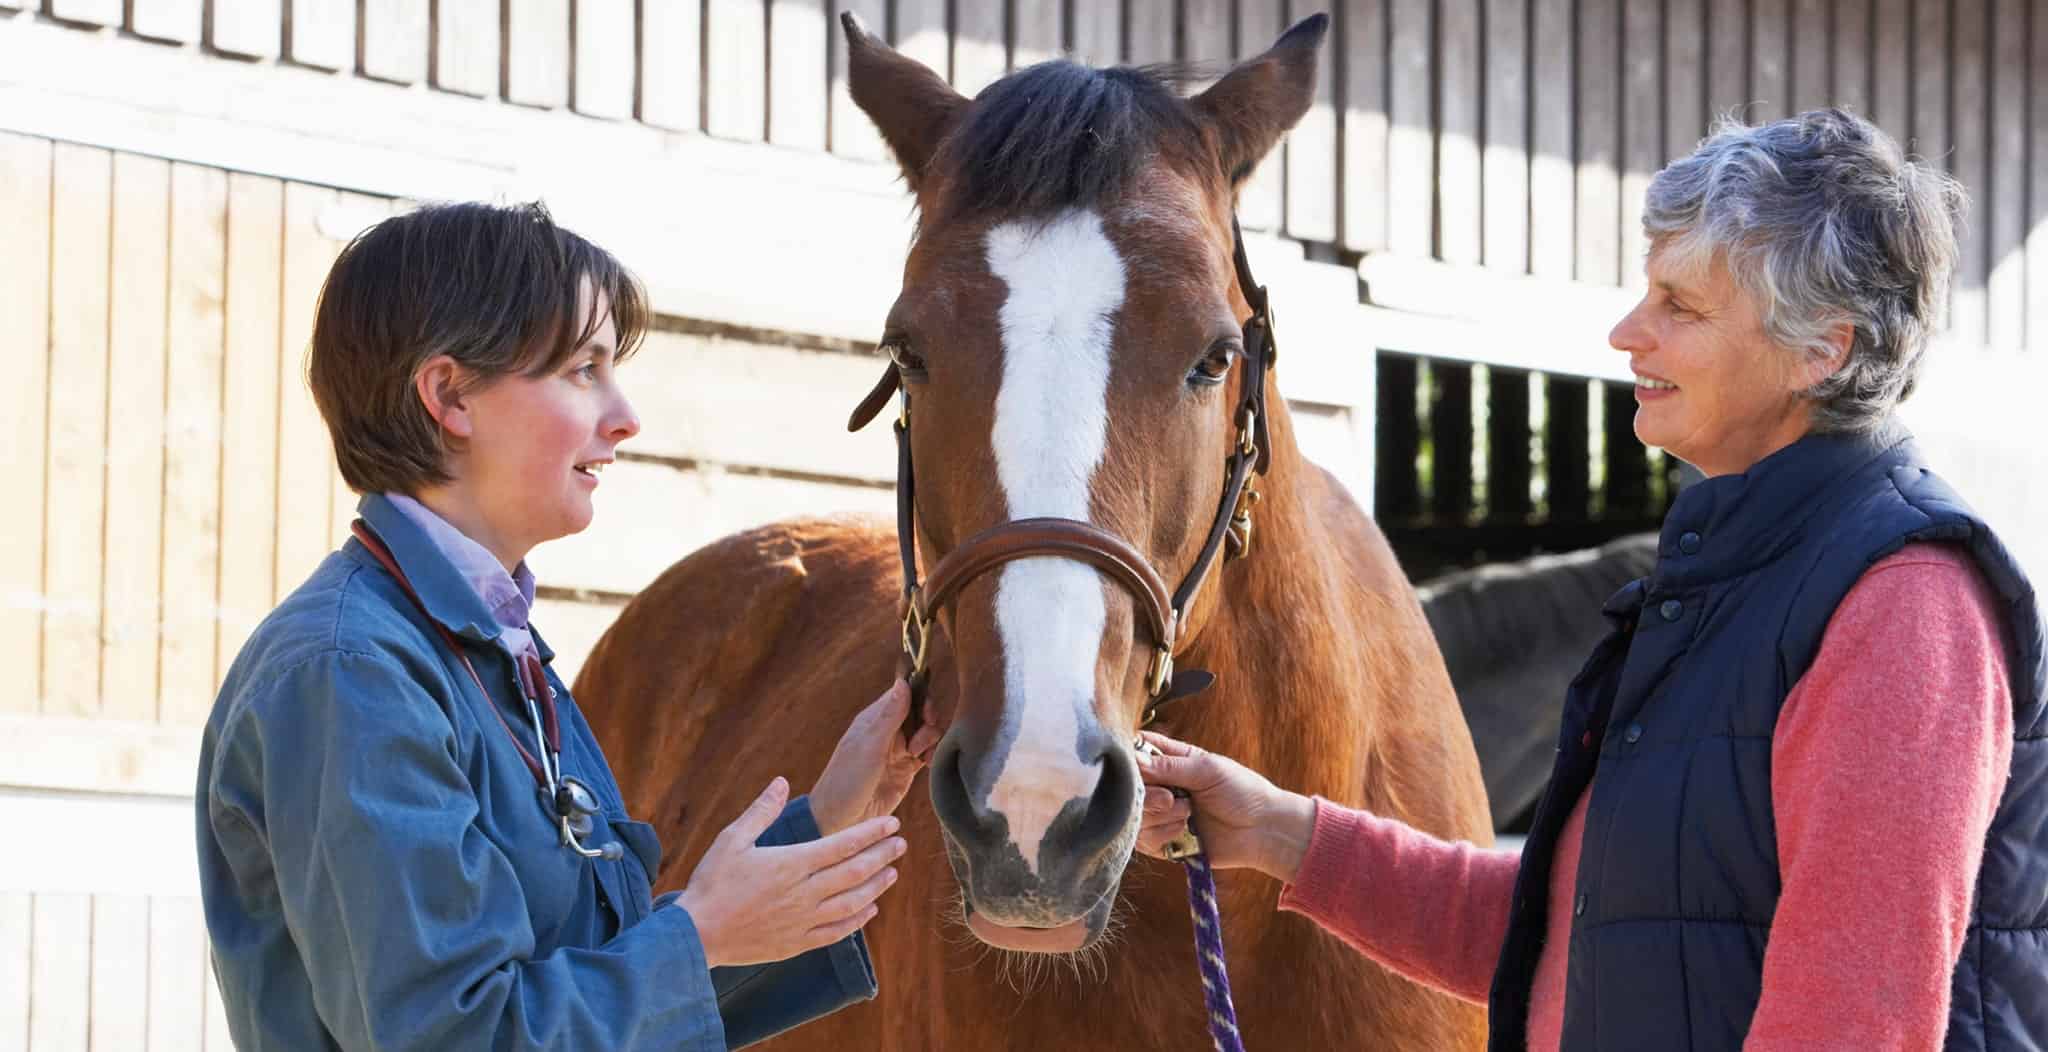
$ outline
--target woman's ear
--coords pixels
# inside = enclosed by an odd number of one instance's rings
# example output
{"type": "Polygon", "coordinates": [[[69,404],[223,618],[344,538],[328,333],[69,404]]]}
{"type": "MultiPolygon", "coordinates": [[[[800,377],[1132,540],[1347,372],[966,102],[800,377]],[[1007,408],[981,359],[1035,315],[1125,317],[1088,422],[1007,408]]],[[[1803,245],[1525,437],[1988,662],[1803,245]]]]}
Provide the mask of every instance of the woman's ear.
{"type": "Polygon", "coordinates": [[[1800,378],[1802,390],[1808,390],[1829,379],[1848,362],[1853,343],[1855,330],[1852,322],[1839,322],[1829,331],[1827,339],[1827,352],[1823,355],[1808,355],[1803,358],[1800,378]]]}
{"type": "Polygon", "coordinates": [[[473,425],[468,406],[464,398],[466,370],[448,355],[437,355],[425,362],[415,373],[413,382],[416,394],[429,416],[435,420],[445,434],[460,439],[472,437],[473,425]]]}

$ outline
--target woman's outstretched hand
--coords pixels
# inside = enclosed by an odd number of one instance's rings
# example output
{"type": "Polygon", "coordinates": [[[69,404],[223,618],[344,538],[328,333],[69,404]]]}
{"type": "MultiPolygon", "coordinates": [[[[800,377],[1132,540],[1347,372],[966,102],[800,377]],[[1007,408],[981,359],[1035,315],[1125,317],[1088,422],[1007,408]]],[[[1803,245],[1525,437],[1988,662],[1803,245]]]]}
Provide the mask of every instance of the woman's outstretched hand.
{"type": "Polygon", "coordinates": [[[1186,830],[1190,813],[1198,813],[1202,847],[1212,866],[1219,868],[1251,868],[1286,882],[1294,880],[1314,827],[1314,800],[1279,788],[1258,773],[1230,759],[1148,730],[1140,734],[1157,752],[1138,750],[1138,767],[1146,788],[1137,849],[1163,859],[1165,843],[1186,830]],[[1186,792],[1184,797],[1173,796],[1172,788],[1186,792]]]}
{"type": "Polygon", "coordinates": [[[691,916],[709,966],[753,964],[783,960],[845,938],[877,915],[876,899],[896,881],[893,864],[907,849],[894,817],[873,818],[817,840],[787,846],[761,847],[755,843],[782,811],[788,799],[788,782],[779,776],[741,815],[715,838],[677,901],[691,916]]]}
{"type": "Polygon", "coordinates": [[[942,732],[927,720],[906,736],[902,728],[909,715],[910,697],[909,686],[899,679],[889,690],[852,719],[810,794],[812,814],[822,834],[828,836],[857,822],[894,813],[920,769],[928,762],[942,732]]]}

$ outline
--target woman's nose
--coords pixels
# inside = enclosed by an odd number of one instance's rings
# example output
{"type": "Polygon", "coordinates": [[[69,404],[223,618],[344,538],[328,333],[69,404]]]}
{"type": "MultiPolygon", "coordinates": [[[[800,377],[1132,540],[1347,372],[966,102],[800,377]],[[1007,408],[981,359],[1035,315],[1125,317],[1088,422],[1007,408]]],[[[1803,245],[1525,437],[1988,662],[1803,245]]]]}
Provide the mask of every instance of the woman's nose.
{"type": "Polygon", "coordinates": [[[641,422],[630,403],[623,394],[619,394],[607,418],[607,433],[617,441],[622,441],[635,435],[641,430],[641,422]]]}
{"type": "Polygon", "coordinates": [[[1643,305],[1639,304],[1615,324],[1609,333],[1608,342],[1613,349],[1626,353],[1633,353],[1649,349],[1648,333],[1647,328],[1640,321],[1643,305]]]}

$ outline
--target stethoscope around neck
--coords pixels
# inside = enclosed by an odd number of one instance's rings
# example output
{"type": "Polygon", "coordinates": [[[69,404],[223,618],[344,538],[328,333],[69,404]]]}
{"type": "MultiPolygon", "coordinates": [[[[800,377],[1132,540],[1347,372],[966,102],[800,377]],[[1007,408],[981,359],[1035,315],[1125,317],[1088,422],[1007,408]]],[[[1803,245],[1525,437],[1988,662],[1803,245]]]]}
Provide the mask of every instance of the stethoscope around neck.
{"type": "Polygon", "coordinates": [[[536,739],[536,749],[530,752],[500,709],[454,634],[428,611],[386,545],[361,519],[351,523],[351,532],[394,579],[462,663],[490,709],[507,732],[554,815],[562,845],[583,858],[614,860],[623,858],[623,846],[613,839],[594,849],[584,846],[581,837],[590,835],[594,827],[592,819],[599,809],[594,794],[581,781],[561,775],[559,714],[555,694],[537,658],[528,652],[514,659],[527,715],[536,739]]]}

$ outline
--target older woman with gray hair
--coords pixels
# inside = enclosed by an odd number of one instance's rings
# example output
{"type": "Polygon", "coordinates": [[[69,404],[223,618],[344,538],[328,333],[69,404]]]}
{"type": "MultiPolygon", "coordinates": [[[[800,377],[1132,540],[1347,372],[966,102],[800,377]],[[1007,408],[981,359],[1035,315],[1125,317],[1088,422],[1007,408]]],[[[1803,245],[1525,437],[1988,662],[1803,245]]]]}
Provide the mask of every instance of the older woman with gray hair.
{"type": "Polygon", "coordinates": [[[1213,864],[1254,868],[1286,883],[1279,900],[1402,975],[1490,1006],[1492,1049],[1967,1049],[2048,1047],[2048,676],[2034,591],[1991,529],[1927,467],[1893,410],[1912,390],[1949,290],[1962,190],[1864,120],[1834,109],[1754,127],[1731,122],[1654,178],[1645,204],[1648,292],[1609,336],[1637,376],[1636,436],[1697,466],[1706,477],[1680,494],[1663,528],[1655,570],[1604,604],[1612,628],[1568,693],[1553,774],[1521,853],[1442,842],[1396,822],[1283,790],[1229,759],[1154,735],[1141,848],[1154,853],[1195,814],[1213,864]]]}

